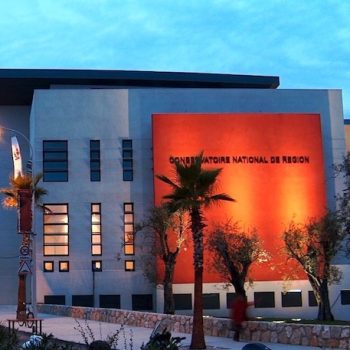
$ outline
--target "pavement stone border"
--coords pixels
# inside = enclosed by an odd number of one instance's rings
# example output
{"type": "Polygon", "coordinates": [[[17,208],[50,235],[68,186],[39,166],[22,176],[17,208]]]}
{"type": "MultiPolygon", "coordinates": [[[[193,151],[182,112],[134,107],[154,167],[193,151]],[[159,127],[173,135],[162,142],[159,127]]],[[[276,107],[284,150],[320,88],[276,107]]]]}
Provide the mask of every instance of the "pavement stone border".
{"type": "MultiPolygon", "coordinates": [[[[350,326],[330,325],[316,325],[294,324],[280,323],[261,321],[248,321],[241,336],[242,340],[249,341],[276,343],[296,345],[311,346],[325,348],[350,349],[350,326]]],[[[120,324],[138,327],[154,328],[161,320],[169,320],[168,330],[183,333],[191,333],[192,327],[192,316],[180,315],[168,315],[156,313],[126,310],[70,306],[45,304],[39,304],[38,307],[39,312],[81,319],[120,324]]],[[[211,336],[228,337],[232,337],[231,324],[230,320],[224,318],[204,317],[204,329],[205,335],[211,336]]]]}

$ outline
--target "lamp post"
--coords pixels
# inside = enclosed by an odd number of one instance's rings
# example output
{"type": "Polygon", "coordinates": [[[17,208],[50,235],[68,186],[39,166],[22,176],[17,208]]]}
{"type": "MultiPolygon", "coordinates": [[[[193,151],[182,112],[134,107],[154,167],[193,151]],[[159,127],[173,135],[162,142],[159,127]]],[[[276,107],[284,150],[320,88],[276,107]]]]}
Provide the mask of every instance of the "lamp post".
{"type": "MultiPolygon", "coordinates": [[[[22,234],[22,240],[19,255],[20,258],[19,263],[18,278],[19,276],[18,292],[17,315],[17,319],[22,320],[26,320],[26,278],[28,273],[31,273],[32,278],[31,289],[31,301],[34,315],[36,316],[37,312],[36,301],[36,261],[35,242],[32,230],[33,225],[32,221],[33,205],[33,181],[30,189],[21,189],[17,190],[18,216],[18,233],[22,234]],[[33,264],[33,268],[30,267],[31,263],[33,264]]],[[[28,144],[30,153],[29,160],[27,163],[27,172],[32,173],[33,148],[28,138],[20,131],[2,126],[0,126],[0,139],[3,138],[4,132],[6,130],[22,137],[28,144]]],[[[14,178],[22,174],[21,164],[19,167],[20,170],[16,169],[18,166],[18,161],[21,163],[21,157],[18,143],[16,137],[12,142],[12,152],[14,164],[14,178]]]]}

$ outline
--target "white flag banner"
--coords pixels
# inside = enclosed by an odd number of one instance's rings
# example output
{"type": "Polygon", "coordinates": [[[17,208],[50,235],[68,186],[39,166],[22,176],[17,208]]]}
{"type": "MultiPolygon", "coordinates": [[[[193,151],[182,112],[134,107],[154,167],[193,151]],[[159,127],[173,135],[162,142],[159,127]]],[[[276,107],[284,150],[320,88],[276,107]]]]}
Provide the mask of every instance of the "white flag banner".
{"type": "Polygon", "coordinates": [[[12,136],[14,137],[11,137],[12,153],[12,154],[14,169],[14,177],[16,177],[20,175],[22,176],[23,175],[22,168],[22,159],[19,144],[17,139],[16,136],[12,136]]]}

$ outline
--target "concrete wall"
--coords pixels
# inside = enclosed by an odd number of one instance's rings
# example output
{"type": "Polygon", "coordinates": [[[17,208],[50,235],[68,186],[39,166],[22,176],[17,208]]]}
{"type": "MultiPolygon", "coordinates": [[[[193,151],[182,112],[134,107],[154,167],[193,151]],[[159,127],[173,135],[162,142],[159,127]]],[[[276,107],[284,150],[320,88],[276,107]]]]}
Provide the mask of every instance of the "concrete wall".
{"type": "MultiPolygon", "coordinates": [[[[143,145],[142,134],[135,135],[133,131],[138,129],[134,121],[129,119],[128,90],[86,90],[59,90],[39,91],[35,93],[31,117],[36,148],[36,156],[35,169],[42,169],[42,140],[68,140],[69,182],[55,183],[46,181],[43,185],[50,192],[44,202],[49,203],[69,203],[69,257],[43,257],[42,248],[43,244],[42,235],[38,236],[37,244],[38,294],[38,301],[43,302],[45,295],[65,295],[67,304],[71,304],[71,295],[93,295],[93,284],[95,284],[96,305],[100,294],[120,294],[123,308],[131,308],[131,294],[152,294],[153,288],[145,279],[140,268],[141,260],[140,254],[135,257],[137,269],[133,272],[124,272],[123,237],[123,202],[133,202],[139,220],[144,208],[150,205],[152,189],[143,179],[142,169],[145,164],[145,172],[150,172],[151,148],[145,149],[143,145]],[[102,203],[102,221],[103,257],[91,256],[90,203],[102,203]],[[134,146],[135,182],[122,182],[121,145],[121,138],[132,138],[134,146]],[[89,144],[90,140],[101,140],[101,182],[90,182],[90,155],[89,144]],[[91,260],[103,260],[103,272],[96,272],[94,277],[91,267],[91,260]],[[54,260],[55,271],[51,273],[43,273],[43,260],[54,260]],[[58,272],[58,261],[69,260],[71,270],[67,273],[58,272]]],[[[42,219],[39,215],[37,222],[37,229],[42,231],[42,219]]]]}

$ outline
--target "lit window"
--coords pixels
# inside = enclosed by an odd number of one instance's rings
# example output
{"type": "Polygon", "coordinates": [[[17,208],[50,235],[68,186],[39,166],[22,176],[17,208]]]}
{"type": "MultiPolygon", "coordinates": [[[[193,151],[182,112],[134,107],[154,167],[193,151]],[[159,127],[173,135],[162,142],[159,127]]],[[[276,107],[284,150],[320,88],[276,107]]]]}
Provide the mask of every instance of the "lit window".
{"type": "Polygon", "coordinates": [[[133,260],[125,260],[125,271],[135,271],[135,261],[133,260]]]}
{"type": "Polygon", "coordinates": [[[69,272],[69,261],[59,261],[59,271],[62,272],[69,272]]]}
{"type": "Polygon", "coordinates": [[[54,270],[54,262],[52,261],[44,261],[43,266],[44,273],[45,272],[53,272],[54,270]]]}
{"type": "Polygon", "coordinates": [[[135,253],[134,231],[134,212],[133,203],[124,203],[124,254],[127,255],[134,255],[135,253]]]}
{"type": "Polygon", "coordinates": [[[68,141],[43,141],[43,182],[68,182],[68,141]]]}
{"type": "Polygon", "coordinates": [[[102,255],[102,235],[101,237],[102,232],[101,227],[101,204],[99,203],[92,203],[91,206],[91,254],[94,255],[102,255]]]}
{"type": "Polygon", "coordinates": [[[134,245],[132,244],[126,244],[124,248],[125,255],[134,255],[135,253],[134,249],[134,245]]]}
{"type": "Polygon", "coordinates": [[[132,140],[128,139],[124,139],[123,141],[122,139],[122,159],[123,177],[123,181],[133,181],[133,155],[132,144],[132,140]]]}
{"type": "Polygon", "coordinates": [[[44,207],[45,208],[43,217],[44,223],[44,227],[43,248],[45,256],[56,255],[68,255],[69,251],[69,234],[68,211],[68,204],[45,204],[44,207]]]}
{"type": "Polygon", "coordinates": [[[101,272],[102,270],[102,261],[100,260],[95,260],[97,261],[92,261],[92,271],[101,272]]]}
{"type": "Polygon", "coordinates": [[[101,169],[100,148],[100,141],[98,140],[90,140],[90,181],[94,182],[96,181],[100,181],[101,179],[101,169]]]}

